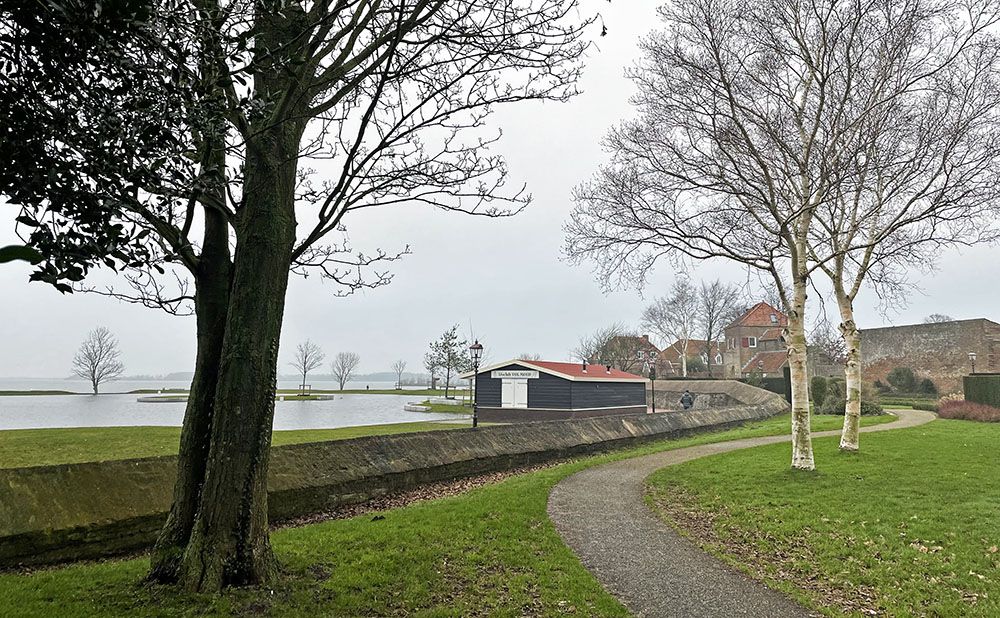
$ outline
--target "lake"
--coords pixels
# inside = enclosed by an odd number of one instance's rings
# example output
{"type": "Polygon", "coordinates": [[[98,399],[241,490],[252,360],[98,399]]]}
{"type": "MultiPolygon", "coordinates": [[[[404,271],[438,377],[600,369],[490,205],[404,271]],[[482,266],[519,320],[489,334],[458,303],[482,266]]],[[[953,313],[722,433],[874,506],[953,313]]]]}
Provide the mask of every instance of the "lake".
{"type": "MultiPolygon", "coordinates": [[[[137,426],[144,425],[179,426],[183,423],[184,402],[139,403],[135,394],[102,394],[98,395],[0,396],[0,430],[38,428],[108,426],[137,426]]],[[[273,428],[277,430],[333,428],[366,425],[456,419],[456,415],[403,411],[403,404],[423,400],[422,396],[388,395],[347,395],[336,395],[333,400],[311,401],[276,401],[273,428]]],[[[0,390],[62,390],[83,391],[68,380],[5,380],[0,380],[0,390]]],[[[113,383],[111,390],[122,391],[149,388],[188,388],[188,384],[164,382],[120,382],[113,383]]],[[[391,385],[371,382],[371,388],[391,388],[391,385]]],[[[278,383],[280,388],[294,388],[295,384],[278,383]]],[[[330,388],[324,385],[313,383],[313,388],[330,388]]],[[[349,384],[349,388],[365,388],[361,385],[349,384]]]]}

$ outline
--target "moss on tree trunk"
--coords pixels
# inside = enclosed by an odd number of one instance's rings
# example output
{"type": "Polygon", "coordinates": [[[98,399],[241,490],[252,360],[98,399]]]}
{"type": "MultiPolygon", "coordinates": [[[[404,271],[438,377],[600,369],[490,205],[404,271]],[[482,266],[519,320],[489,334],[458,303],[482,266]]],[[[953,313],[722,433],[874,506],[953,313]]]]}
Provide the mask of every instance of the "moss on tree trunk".
{"type": "Polygon", "coordinates": [[[165,583],[177,581],[181,557],[190,537],[204,478],[209,449],[214,403],[228,309],[232,267],[229,249],[229,227],[221,213],[207,209],[203,249],[195,282],[196,286],[195,307],[197,323],[197,350],[195,370],[187,403],[179,447],[178,468],[171,510],[152,552],[149,579],[165,583]]]}
{"type": "Polygon", "coordinates": [[[234,262],[233,279],[214,405],[210,444],[205,477],[190,538],[182,559],[180,581],[187,590],[212,593],[224,586],[267,583],[273,575],[276,567],[268,536],[266,485],[273,414],[278,349],[292,249],[295,237],[294,196],[297,145],[301,130],[287,123],[261,130],[248,144],[245,170],[244,201],[236,227],[237,247],[234,262]]]}

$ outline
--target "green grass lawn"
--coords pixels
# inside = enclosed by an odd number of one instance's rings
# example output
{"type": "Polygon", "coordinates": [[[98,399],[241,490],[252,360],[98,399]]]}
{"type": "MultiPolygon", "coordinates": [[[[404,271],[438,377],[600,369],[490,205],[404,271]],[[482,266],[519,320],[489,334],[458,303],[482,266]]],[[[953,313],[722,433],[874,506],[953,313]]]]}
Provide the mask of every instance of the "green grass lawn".
{"type": "MultiPolygon", "coordinates": [[[[180,427],[139,426],[135,427],[111,427],[13,430],[0,431],[0,468],[21,467],[133,458],[175,454],[178,450],[180,427]]],[[[436,422],[415,422],[327,429],[274,431],[271,443],[276,446],[301,443],[343,439],[365,436],[460,428],[461,425],[436,422]]]]}
{"type": "Polygon", "coordinates": [[[650,478],[650,502],[661,504],[661,513],[711,551],[828,615],[863,615],[864,610],[891,616],[1000,616],[1000,459],[997,454],[1000,426],[956,420],[939,420],[918,428],[862,436],[860,455],[839,454],[836,439],[817,439],[815,449],[819,470],[815,473],[792,473],[787,466],[788,445],[777,445],[724,454],[668,468],[650,478]]]}
{"type": "Polygon", "coordinates": [[[419,405],[425,406],[428,408],[427,412],[438,413],[447,413],[456,414],[471,415],[472,411],[471,404],[450,405],[448,404],[435,404],[428,401],[422,401],[419,405]]]}
{"type": "MultiPolygon", "coordinates": [[[[385,512],[382,520],[370,515],[275,531],[271,540],[283,567],[279,581],[269,590],[230,590],[219,596],[189,595],[162,587],[141,585],[140,581],[149,563],[145,558],[106,561],[32,572],[0,574],[0,605],[8,616],[212,616],[231,615],[314,616],[558,616],[628,616],[627,611],[588,573],[561,540],[545,513],[549,491],[559,480],[586,467],[641,454],[730,439],[787,433],[790,419],[787,415],[722,432],[710,433],[587,458],[522,475],[454,497],[420,503],[385,512]]],[[[831,423],[821,418],[819,429],[831,423]]]]}

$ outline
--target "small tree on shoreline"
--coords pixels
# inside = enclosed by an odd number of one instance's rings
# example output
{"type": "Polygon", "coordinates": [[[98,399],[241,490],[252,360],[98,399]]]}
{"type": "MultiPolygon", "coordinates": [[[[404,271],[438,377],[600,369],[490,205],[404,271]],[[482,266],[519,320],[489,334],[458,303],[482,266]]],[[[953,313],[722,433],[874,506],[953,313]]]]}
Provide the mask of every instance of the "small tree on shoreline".
{"type": "Polygon", "coordinates": [[[93,394],[97,396],[101,384],[115,379],[121,376],[124,371],[124,366],[119,359],[121,355],[117,341],[111,332],[106,327],[98,327],[89,333],[88,337],[81,346],[73,361],[73,374],[91,383],[93,394]]]}
{"type": "Polygon", "coordinates": [[[344,390],[347,383],[351,378],[360,361],[360,357],[357,353],[351,352],[339,352],[336,356],[332,364],[332,372],[339,385],[339,390],[344,390]]]}
{"type": "Polygon", "coordinates": [[[406,368],[407,364],[405,360],[400,359],[394,362],[392,366],[392,369],[395,373],[397,377],[395,388],[400,390],[402,387],[402,375],[406,368]]]}
{"type": "Polygon", "coordinates": [[[291,364],[298,372],[302,379],[300,389],[304,392],[308,373],[320,367],[325,359],[325,354],[320,347],[307,339],[304,343],[300,343],[297,347],[294,360],[291,364]]]}

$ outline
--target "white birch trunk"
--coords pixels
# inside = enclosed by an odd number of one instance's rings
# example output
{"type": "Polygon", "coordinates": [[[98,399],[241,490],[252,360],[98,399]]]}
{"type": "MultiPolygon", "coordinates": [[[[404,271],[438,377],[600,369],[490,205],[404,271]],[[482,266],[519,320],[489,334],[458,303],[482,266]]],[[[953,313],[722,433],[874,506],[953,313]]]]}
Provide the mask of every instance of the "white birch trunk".
{"type": "Polygon", "coordinates": [[[846,391],[846,401],[844,423],[840,443],[840,449],[844,451],[855,452],[859,451],[859,431],[861,411],[861,388],[862,380],[860,346],[861,342],[860,333],[854,320],[853,303],[846,295],[838,294],[838,300],[842,321],[840,329],[847,348],[845,371],[846,391]]]}
{"type": "Polygon", "coordinates": [[[805,240],[798,240],[800,263],[792,265],[795,270],[792,305],[789,312],[788,339],[787,343],[792,395],[792,469],[811,470],[815,469],[811,439],[811,418],[808,388],[807,361],[807,344],[805,330],[805,310],[808,282],[806,277],[800,274],[805,271],[805,240]]]}
{"type": "Polygon", "coordinates": [[[685,340],[683,344],[683,350],[682,348],[681,358],[682,376],[687,378],[687,358],[688,340],[685,340]]]}

